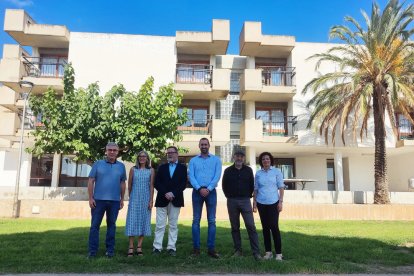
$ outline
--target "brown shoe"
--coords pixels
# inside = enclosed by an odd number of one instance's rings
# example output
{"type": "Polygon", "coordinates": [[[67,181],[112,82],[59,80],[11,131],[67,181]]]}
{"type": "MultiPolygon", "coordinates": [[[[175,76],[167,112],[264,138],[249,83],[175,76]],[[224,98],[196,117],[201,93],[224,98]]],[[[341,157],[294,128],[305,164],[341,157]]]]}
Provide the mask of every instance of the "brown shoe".
{"type": "Polygon", "coordinates": [[[198,257],[200,254],[200,250],[195,248],[194,248],[191,254],[192,257],[198,257]]]}
{"type": "Polygon", "coordinates": [[[213,258],[218,259],[220,258],[220,255],[214,250],[209,250],[208,253],[209,256],[213,258]]]}

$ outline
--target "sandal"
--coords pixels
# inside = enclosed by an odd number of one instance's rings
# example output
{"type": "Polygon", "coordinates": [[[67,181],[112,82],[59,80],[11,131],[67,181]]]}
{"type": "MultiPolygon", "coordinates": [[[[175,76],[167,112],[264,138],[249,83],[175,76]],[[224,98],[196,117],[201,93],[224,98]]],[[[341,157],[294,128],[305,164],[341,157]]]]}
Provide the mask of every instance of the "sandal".
{"type": "Polygon", "coordinates": [[[137,255],[139,256],[143,256],[142,247],[137,247],[136,252],[137,255]]]}
{"type": "Polygon", "coordinates": [[[128,257],[132,257],[134,254],[134,248],[129,248],[127,254],[128,257]]]}

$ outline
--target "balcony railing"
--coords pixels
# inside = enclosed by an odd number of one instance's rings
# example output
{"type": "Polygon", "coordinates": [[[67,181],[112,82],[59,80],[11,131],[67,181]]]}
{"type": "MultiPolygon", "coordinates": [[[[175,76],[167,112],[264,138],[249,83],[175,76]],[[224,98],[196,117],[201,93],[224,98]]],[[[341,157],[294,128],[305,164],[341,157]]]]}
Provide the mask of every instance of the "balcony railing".
{"type": "Polygon", "coordinates": [[[208,116],[203,116],[189,117],[187,122],[181,126],[178,127],[179,132],[182,134],[195,134],[204,135],[211,134],[212,115],[206,115],[208,116]]]}
{"type": "Polygon", "coordinates": [[[295,85],[294,81],[295,71],[295,67],[275,66],[260,66],[259,69],[262,69],[262,84],[265,86],[293,86],[295,85]]]}
{"type": "Polygon", "coordinates": [[[176,69],[176,83],[202,84],[212,84],[212,78],[213,66],[204,64],[186,64],[178,63],[176,69]]]}
{"type": "MultiPolygon", "coordinates": [[[[24,129],[27,130],[33,130],[37,128],[43,128],[44,126],[45,125],[41,122],[42,116],[42,115],[38,114],[37,118],[31,110],[28,110],[25,117],[24,125],[24,129]]],[[[22,113],[18,114],[19,118],[21,119],[22,113]]]]}
{"type": "Polygon", "coordinates": [[[23,57],[23,63],[25,67],[26,72],[28,77],[43,77],[58,78],[62,78],[64,74],[64,69],[67,63],[67,58],[59,57],[23,57]]]}
{"type": "Polygon", "coordinates": [[[286,116],[280,117],[274,116],[268,117],[270,116],[262,116],[255,119],[259,119],[263,121],[263,135],[266,136],[281,136],[283,137],[294,136],[295,131],[297,122],[297,116],[286,116]]]}
{"type": "Polygon", "coordinates": [[[399,140],[414,140],[414,128],[410,121],[404,118],[405,119],[400,119],[397,126],[398,130],[399,140]]]}

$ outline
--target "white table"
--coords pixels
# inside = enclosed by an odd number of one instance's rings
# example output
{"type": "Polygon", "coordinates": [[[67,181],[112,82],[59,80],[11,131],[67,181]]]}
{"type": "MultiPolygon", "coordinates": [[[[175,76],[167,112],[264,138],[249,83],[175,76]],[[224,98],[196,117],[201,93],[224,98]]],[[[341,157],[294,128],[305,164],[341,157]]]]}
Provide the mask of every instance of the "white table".
{"type": "Polygon", "coordinates": [[[307,183],[312,182],[317,182],[317,180],[313,179],[307,179],[297,178],[294,178],[290,179],[284,179],[284,182],[287,183],[296,183],[294,184],[298,183],[302,185],[302,189],[303,191],[307,183]]]}

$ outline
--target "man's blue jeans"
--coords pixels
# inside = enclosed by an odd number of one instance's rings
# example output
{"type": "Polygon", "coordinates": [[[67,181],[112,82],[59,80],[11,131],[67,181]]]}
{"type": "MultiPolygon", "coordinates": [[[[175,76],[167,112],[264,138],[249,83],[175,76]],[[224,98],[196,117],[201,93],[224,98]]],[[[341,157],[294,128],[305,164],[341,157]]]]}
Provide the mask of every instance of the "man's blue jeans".
{"type": "Polygon", "coordinates": [[[216,223],[216,217],[217,195],[215,189],[211,191],[207,197],[202,197],[199,192],[194,189],[192,194],[193,214],[192,230],[193,246],[194,249],[200,249],[200,222],[202,214],[203,204],[206,203],[207,214],[208,226],[208,233],[207,246],[209,251],[215,249],[216,223]]]}
{"type": "Polygon", "coordinates": [[[91,209],[91,213],[92,217],[91,220],[91,224],[89,236],[89,255],[94,256],[97,254],[99,246],[99,233],[100,227],[104,214],[106,213],[107,232],[106,235],[106,250],[107,254],[111,256],[114,255],[115,242],[116,222],[120,207],[120,201],[95,200],[97,206],[93,209],[91,209]]]}

